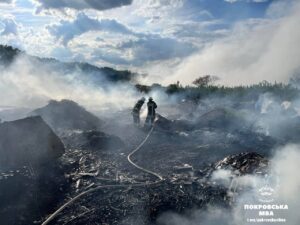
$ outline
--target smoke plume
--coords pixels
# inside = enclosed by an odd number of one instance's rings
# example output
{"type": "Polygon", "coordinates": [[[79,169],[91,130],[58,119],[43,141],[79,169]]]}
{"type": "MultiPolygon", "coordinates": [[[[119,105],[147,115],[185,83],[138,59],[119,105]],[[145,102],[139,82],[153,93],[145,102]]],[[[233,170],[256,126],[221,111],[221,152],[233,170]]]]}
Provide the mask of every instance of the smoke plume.
{"type": "Polygon", "coordinates": [[[108,107],[122,108],[132,104],[138,96],[136,90],[131,86],[125,83],[113,85],[103,79],[103,83],[101,86],[93,84],[92,80],[85,78],[86,74],[82,74],[82,71],[61,74],[51,67],[38,62],[33,61],[25,56],[19,56],[8,69],[4,68],[0,74],[1,104],[3,106],[26,107],[36,108],[44,105],[51,99],[59,100],[64,99],[69,99],[77,102],[91,109],[92,108],[104,109],[108,107]]]}
{"type": "Polygon", "coordinates": [[[207,74],[219,76],[222,79],[218,82],[225,85],[242,85],[257,83],[266,80],[272,82],[287,82],[294,74],[299,74],[300,68],[300,51],[298,43],[300,39],[300,32],[297,28],[300,21],[300,5],[299,1],[279,1],[274,3],[269,10],[268,16],[273,20],[267,19],[256,20],[254,19],[240,22],[233,28],[228,36],[208,44],[196,54],[188,58],[178,65],[174,74],[165,79],[166,83],[175,82],[179,80],[186,84],[191,84],[196,78],[207,74]]]}
{"type": "MultiPolygon", "coordinates": [[[[271,160],[271,165],[269,177],[264,177],[252,175],[241,176],[237,178],[237,183],[246,191],[242,194],[238,195],[232,210],[218,208],[211,206],[205,210],[195,210],[191,212],[187,212],[185,215],[181,215],[173,213],[167,213],[162,215],[159,220],[159,224],[164,225],[215,225],[219,224],[238,225],[242,225],[249,224],[246,220],[249,213],[244,210],[244,204],[265,204],[258,201],[257,194],[258,188],[263,186],[267,178],[269,186],[274,189],[275,195],[275,200],[270,204],[283,204],[288,205],[288,210],[277,212],[277,215],[287,220],[285,224],[292,225],[299,224],[300,220],[297,209],[300,207],[300,200],[299,196],[300,186],[300,177],[293,174],[299,170],[300,152],[300,145],[289,144],[276,150],[275,154],[271,160]]],[[[232,174],[228,171],[216,171],[212,177],[213,181],[217,181],[221,185],[228,187],[229,181],[232,174]]],[[[271,223],[274,224],[283,224],[281,223],[271,223]]],[[[270,224],[268,223],[259,223],[262,224],[270,224]]]]}

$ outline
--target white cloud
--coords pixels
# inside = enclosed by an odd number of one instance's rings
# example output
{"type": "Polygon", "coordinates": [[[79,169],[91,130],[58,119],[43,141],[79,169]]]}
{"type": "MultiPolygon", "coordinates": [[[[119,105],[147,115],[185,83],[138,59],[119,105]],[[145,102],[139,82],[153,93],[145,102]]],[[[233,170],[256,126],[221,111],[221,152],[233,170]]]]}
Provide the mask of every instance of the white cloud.
{"type": "Polygon", "coordinates": [[[145,35],[136,40],[131,40],[127,42],[123,43],[118,47],[121,49],[129,49],[132,53],[133,58],[132,63],[136,65],[143,65],[149,61],[153,61],[166,60],[173,58],[181,58],[191,54],[195,50],[194,46],[188,43],[181,42],[175,39],[169,38],[165,38],[158,35],[153,36],[151,35],[145,35]]]}
{"type": "Polygon", "coordinates": [[[144,34],[136,34],[136,36],[127,38],[121,36],[117,39],[94,44],[95,49],[92,53],[90,61],[95,62],[103,61],[112,65],[120,65],[138,68],[143,67],[148,64],[156,64],[161,62],[165,62],[168,60],[181,59],[194,52],[196,48],[191,43],[181,42],[172,38],[163,37],[158,35],[144,34]]]}
{"type": "MultiPolygon", "coordinates": [[[[113,65],[129,65],[138,67],[146,64],[149,62],[161,60],[168,60],[174,58],[182,58],[190,54],[195,50],[195,46],[185,41],[180,41],[175,38],[166,37],[149,33],[136,32],[116,20],[108,19],[104,18],[100,20],[92,18],[83,13],[79,13],[73,20],[63,20],[56,24],[54,24],[46,27],[51,35],[57,39],[61,40],[63,45],[73,49],[88,48],[90,52],[86,54],[87,58],[86,59],[95,64],[99,64],[99,62],[112,64],[113,65]]],[[[66,53],[66,51],[52,51],[55,53],[66,53]]]]}
{"type": "MultiPolygon", "coordinates": [[[[2,6],[6,13],[11,13],[15,16],[18,26],[18,35],[13,38],[3,37],[1,42],[20,46],[31,54],[47,57],[56,57],[63,60],[81,59],[100,66],[104,65],[141,70],[150,74],[166,78],[165,83],[181,80],[189,83],[197,76],[209,73],[223,77],[223,83],[231,84],[255,82],[265,79],[273,79],[280,80],[283,76],[277,75],[282,71],[286,74],[293,70],[297,55],[279,70],[275,69],[274,77],[269,71],[263,71],[271,61],[280,55],[280,50],[276,51],[275,34],[285,26],[284,20],[288,21],[287,11],[291,4],[273,4],[268,11],[268,19],[243,21],[236,24],[233,29],[223,18],[215,19],[213,12],[206,10],[200,2],[184,0],[135,0],[126,7],[120,7],[109,10],[89,10],[92,2],[84,1],[74,1],[73,6],[67,7],[72,1],[43,1],[31,0],[40,3],[44,8],[55,9],[49,13],[47,9],[44,14],[32,14],[34,5],[28,5],[17,1],[18,11],[8,6],[2,6]],[[19,13],[24,4],[26,8],[26,13],[19,13]],[[278,19],[282,14],[286,15],[285,19],[278,19]],[[277,56],[271,59],[272,50],[277,56]],[[262,78],[263,73],[270,73],[262,78]],[[77,12],[82,8],[84,12],[77,12]],[[178,62],[182,63],[176,68],[178,62]],[[193,53],[193,57],[188,57],[193,53]]],[[[153,79],[153,82],[162,81],[153,79]]],[[[296,36],[290,38],[297,40],[296,36]]],[[[292,49],[292,54],[296,51],[292,49]]]]}
{"type": "Polygon", "coordinates": [[[75,19],[71,21],[65,20],[60,21],[60,23],[47,26],[47,28],[51,35],[55,36],[57,39],[61,39],[63,44],[67,45],[69,41],[73,39],[73,38],[89,31],[103,31],[115,33],[132,34],[132,32],[125,26],[121,24],[117,21],[112,19],[104,19],[100,20],[91,18],[87,16],[87,15],[83,13],[79,13],[75,19]]]}

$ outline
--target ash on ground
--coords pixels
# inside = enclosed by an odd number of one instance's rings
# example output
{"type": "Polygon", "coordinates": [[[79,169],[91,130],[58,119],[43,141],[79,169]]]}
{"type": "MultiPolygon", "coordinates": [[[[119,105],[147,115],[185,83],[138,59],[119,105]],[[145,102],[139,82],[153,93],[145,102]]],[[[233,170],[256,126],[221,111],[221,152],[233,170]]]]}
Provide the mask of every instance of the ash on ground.
{"type": "Polygon", "coordinates": [[[205,210],[213,205],[230,209],[235,202],[227,187],[211,179],[212,175],[216,170],[223,169],[232,171],[233,177],[249,174],[262,176],[268,173],[269,157],[273,154],[272,149],[284,143],[284,139],[274,137],[258,131],[251,121],[244,120],[239,114],[239,109],[229,111],[224,108],[218,108],[190,116],[192,120],[187,120],[189,111],[179,117],[158,115],[153,131],[147,141],[133,157],[135,163],[164,177],[164,181],[151,185],[146,185],[157,180],[155,177],[132,166],[127,160],[127,155],[140,144],[150,130],[132,125],[129,111],[124,110],[99,119],[74,102],[64,100],[60,102],[52,101],[46,107],[38,109],[29,114],[28,118],[0,124],[0,157],[1,162],[0,181],[0,212],[1,224],[10,224],[21,225],[40,224],[60,206],[75,196],[85,191],[101,185],[124,185],[124,187],[114,187],[99,189],[80,198],[61,212],[49,223],[58,225],[109,224],[127,224],[152,225],[159,224],[158,218],[166,212],[187,213],[193,209],[205,210]],[[134,184],[146,184],[139,186],[134,184]]]}

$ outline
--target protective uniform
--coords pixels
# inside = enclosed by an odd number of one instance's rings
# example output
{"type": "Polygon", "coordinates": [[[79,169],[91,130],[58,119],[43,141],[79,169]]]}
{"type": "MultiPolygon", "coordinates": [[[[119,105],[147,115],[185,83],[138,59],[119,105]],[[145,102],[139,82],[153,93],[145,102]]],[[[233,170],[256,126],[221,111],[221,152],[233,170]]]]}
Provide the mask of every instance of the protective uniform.
{"type": "Polygon", "coordinates": [[[145,101],[145,98],[141,98],[143,99],[138,100],[134,107],[132,111],[133,118],[133,122],[138,125],[140,124],[140,111],[145,101]]]}
{"type": "Polygon", "coordinates": [[[151,97],[150,97],[148,102],[147,105],[148,109],[148,113],[146,119],[146,124],[152,125],[154,122],[156,116],[156,112],[155,109],[157,108],[157,104],[155,103],[151,97]]]}

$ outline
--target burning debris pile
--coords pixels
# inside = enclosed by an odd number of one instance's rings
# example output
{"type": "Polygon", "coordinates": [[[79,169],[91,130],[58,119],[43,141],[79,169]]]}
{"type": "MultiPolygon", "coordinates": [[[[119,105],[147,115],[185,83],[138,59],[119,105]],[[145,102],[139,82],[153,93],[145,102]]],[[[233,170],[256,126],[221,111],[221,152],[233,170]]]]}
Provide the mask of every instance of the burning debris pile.
{"type": "MultiPolygon", "coordinates": [[[[240,175],[251,174],[260,175],[268,173],[268,156],[278,142],[270,137],[247,128],[235,125],[236,129],[232,129],[231,122],[236,116],[222,110],[215,110],[202,115],[195,120],[170,119],[159,115],[153,129],[141,128],[115,122],[107,123],[104,132],[101,120],[74,102],[64,100],[60,102],[51,101],[47,106],[34,111],[33,114],[42,116],[25,118],[23,120],[0,124],[1,159],[12,157],[18,166],[11,170],[7,168],[1,170],[0,179],[1,193],[10,193],[0,195],[1,205],[0,213],[6,224],[40,224],[62,205],[75,197],[76,201],[64,208],[48,224],[66,225],[96,224],[137,224],[152,225],[159,224],[159,218],[166,212],[185,213],[192,209],[204,210],[211,206],[230,208],[233,200],[227,187],[211,179],[217,170],[228,170],[240,175]],[[158,181],[153,175],[135,167],[127,161],[127,157],[138,145],[141,149],[132,156],[132,161],[141,167],[158,174],[165,179],[158,181]],[[7,128],[18,124],[18,128],[13,129],[15,136],[7,128]],[[7,141],[9,136],[21,141],[7,141]],[[29,156],[35,160],[30,163],[26,160],[29,156]],[[25,154],[32,151],[36,152],[34,156],[25,154]],[[16,211],[20,216],[10,217],[16,211]],[[23,201],[15,202],[15,196],[23,201]],[[57,137],[50,128],[57,132],[57,137]],[[40,165],[33,163],[38,160],[40,165]],[[98,188],[106,185],[110,187],[98,188]],[[11,154],[5,149],[10,149],[11,154]]],[[[3,160],[4,165],[11,166],[10,160],[3,160]]],[[[129,116],[123,120],[129,121],[129,116]]]]}
{"type": "Polygon", "coordinates": [[[111,164],[105,158],[108,156],[103,156],[104,159],[98,167],[97,173],[89,174],[85,174],[72,178],[80,180],[81,184],[76,192],[80,193],[86,190],[89,190],[100,185],[125,185],[120,187],[100,189],[90,193],[79,199],[64,210],[53,222],[53,224],[66,224],[70,223],[75,225],[92,223],[96,221],[101,224],[156,224],[157,219],[166,212],[172,211],[179,213],[187,213],[189,209],[195,208],[205,210],[207,207],[217,205],[220,207],[230,208],[233,200],[228,188],[211,180],[211,175],[216,171],[220,169],[233,169],[238,170],[244,174],[261,171],[265,171],[268,160],[258,154],[252,153],[243,153],[239,155],[229,156],[216,163],[203,168],[202,170],[194,169],[193,166],[187,164],[180,166],[174,167],[172,175],[166,176],[163,182],[147,186],[148,185],[134,186],[140,182],[152,179],[148,177],[144,180],[139,177],[134,176],[131,171],[124,170],[119,171],[116,167],[117,163],[111,164]],[[135,179],[117,179],[122,177],[131,177],[135,179]],[[114,173],[118,172],[116,179],[114,179],[114,173]]]}
{"type": "Polygon", "coordinates": [[[268,172],[268,167],[269,161],[264,157],[257,153],[253,152],[249,153],[242,153],[235,155],[231,155],[216,163],[215,168],[218,169],[230,170],[241,175],[248,174],[267,174],[268,172]]]}

